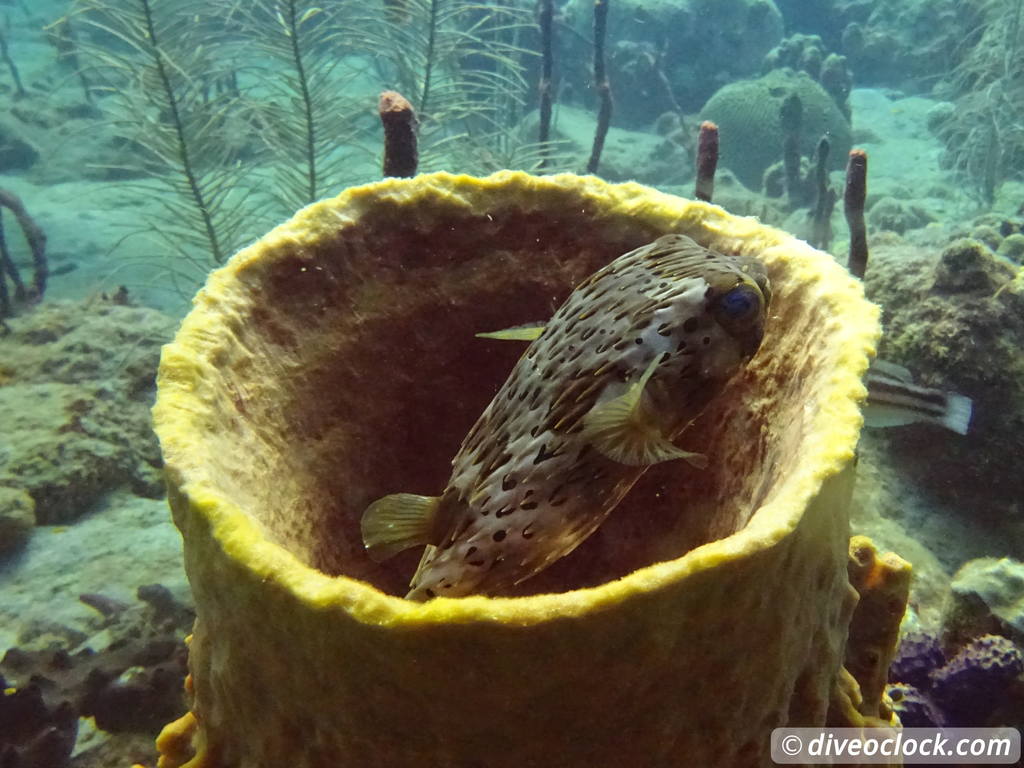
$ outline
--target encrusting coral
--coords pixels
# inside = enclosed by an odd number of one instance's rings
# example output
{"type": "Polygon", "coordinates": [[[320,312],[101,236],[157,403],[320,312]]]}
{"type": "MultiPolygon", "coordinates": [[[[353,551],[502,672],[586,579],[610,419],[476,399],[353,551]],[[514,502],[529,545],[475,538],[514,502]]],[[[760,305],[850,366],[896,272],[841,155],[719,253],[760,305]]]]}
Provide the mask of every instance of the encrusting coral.
{"type": "Polygon", "coordinates": [[[305,209],[213,274],[161,363],[155,421],[198,613],[190,653],[190,714],[164,729],[162,768],[346,765],[402,766],[769,765],[770,730],[777,725],[822,725],[840,670],[854,598],[847,575],[848,509],[864,371],[878,334],[877,310],[840,265],[794,238],[706,203],[685,201],[635,184],[612,185],[590,177],[498,173],[484,179],[435,173],[359,187],[305,209]],[[429,492],[443,484],[458,444],[522,352],[519,346],[474,339],[475,333],[548,318],[576,283],[614,258],[667,232],[683,233],[711,248],[761,257],[773,282],[773,308],[761,352],[692,427],[711,463],[704,471],[674,461],[651,468],[595,536],[509,597],[438,598],[421,604],[401,599],[416,553],[377,565],[363,553],[358,519],[369,501],[398,490],[429,492]]]}

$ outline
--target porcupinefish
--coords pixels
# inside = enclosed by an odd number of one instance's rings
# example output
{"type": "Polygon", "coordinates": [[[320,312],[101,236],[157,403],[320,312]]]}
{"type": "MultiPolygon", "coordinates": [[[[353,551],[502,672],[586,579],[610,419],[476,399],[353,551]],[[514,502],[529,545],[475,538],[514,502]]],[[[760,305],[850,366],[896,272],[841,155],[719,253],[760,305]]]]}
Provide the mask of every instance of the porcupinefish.
{"type": "Polygon", "coordinates": [[[765,272],[757,260],[714,252],[676,233],[622,255],[578,285],[546,325],[481,336],[533,341],[470,431],[453,460],[451,479],[440,497],[400,493],[383,497],[367,507],[362,519],[362,536],[369,556],[381,561],[409,547],[427,545],[406,597],[413,600],[499,593],[529,578],[574,549],[600,526],[649,465],[680,458],[700,468],[708,464],[705,456],[679,448],[672,442],[760,348],[771,291],[765,272]]]}

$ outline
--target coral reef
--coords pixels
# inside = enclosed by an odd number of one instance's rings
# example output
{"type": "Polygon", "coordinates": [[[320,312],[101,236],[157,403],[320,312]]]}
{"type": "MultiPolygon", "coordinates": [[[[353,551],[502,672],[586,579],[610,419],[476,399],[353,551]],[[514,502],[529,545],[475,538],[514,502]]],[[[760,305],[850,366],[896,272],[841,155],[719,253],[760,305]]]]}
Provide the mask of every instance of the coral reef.
{"type": "Polygon", "coordinates": [[[19,689],[11,686],[10,682],[0,674],[0,764],[7,768],[62,768],[66,765],[74,746],[78,728],[77,714],[71,705],[65,702],[54,704],[47,702],[46,697],[38,684],[33,683],[19,689]]]}
{"type": "Polygon", "coordinates": [[[185,558],[199,614],[190,648],[193,716],[169,726],[161,742],[167,768],[183,764],[191,735],[205,765],[304,766],[373,754],[375,766],[483,762],[495,768],[546,763],[556,749],[562,765],[690,762],[722,766],[766,764],[772,726],[824,723],[855,599],[848,581],[845,509],[860,418],[861,377],[878,328],[858,283],[830,258],[778,230],[633,184],[614,186],[587,176],[536,177],[505,172],[486,178],[432,174],[360,187],[306,209],[213,275],[173,344],[165,348],[154,415],[167,464],[172,510],[185,536],[185,558]],[[575,283],[612,258],[667,231],[683,232],[708,245],[761,256],[773,281],[773,321],[759,357],[699,421],[712,465],[698,474],[670,462],[651,469],[605,526],[572,554],[522,586],[518,597],[402,601],[410,560],[373,564],[362,550],[358,519],[367,502],[397,488],[432,488],[448,476],[450,456],[521,351],[479,341],[473,333],[547,317],[575,283]]]}
{"type": "MultiPolygon", "coordinates": [[[[622,127],[636,129],[649,125],[661,113],[668,110],[691,114],[719,87],[737,78],[756,75],[767,52],[782,40],[783,20],[773,0],[656,0],[627,0],[610,4],[608,25],[613,32],[610,43],[609,77],[615,94],[617,119],[622,127]]],[[[593,3],[588,0],[569,0],[562,12],[565,22],[579,35],[564,35],[563,76],[575,93],[586,94],[590,88],[590,73],[593,3]]]]}
{"type": "Polygon", "coordinates": [[[886,689],[905,727],[955,726],[967,727],[1015,725],[1024,704],[1024,654],[1011,640],[1003,636],[987,634],[968,640],[947,662],[935,638],[915,633],[903,639],[894,664],[889,671],[890,686],[886,689]]]}
{"type": "Polygon", "coordinates": [[[901,638],[895,655],[889,668],[888,679],[908,684],[918,689],[926,689],[931,683],[930,676],[931,672],[944,666],[947,660],[939,639],[931,633],[919,631],[908,632],[901,638]]]}
{"type": "Polygon", "coordinates": [[[947,721],[966,726],[987,726],[989,717],[995,709],[1009,686],[1024,672],[1024,656],[1010,639],[996,635],[986,635],[969,642],[943,667],[933,672],[931,689],[933,700],[947,715],[947,721]]]}
{"type": "Polygon", "coordinates": [[[47,524],[71,521],[85,512],[106,492],[125,484],[138,494],[154,497],[162,494],[159,452],[149,424],[148,408],[160,346],[174,323],[155,310],[125,305],[122,297],[113,300],[100,298],[84,302],[50,302],[8,322],[10,332],[0,338],[0,423],[10,440],[0,457],[0,486],[27,492],[34,502],[36,523],[47,524]]]}
{"type": "Polygon", "coordinates": [[[941,250],[904,245],[898,239],[874,245],[866,278],[867,295],[883,306],[883,324],[886,329],[879,355],[914,370],[918,383],[964,394],[975,401],[974,416],[969,435],[959,439],[937,439],[931,427],[909,427],[887,434],[892,457],[919,487],[936,490],[970,511],[975,525],[999,528],[1009,554],[1024,554],[1024,528],[1013,523],[1020,518],[1020,468],[1016,455],[1024,425],[1024,359],[1019,352],[1024,346],[1024,283],[1013,278],[1017,271],[979,240],[957,239],[941,250]]]}
{"type": "Polygon", "coordinates": [[[873,230],[878,231],[889,231],[902,234],[909,230],[923,227],[935,219],[926,210],[910,202],[900,200],[887,196],[876,199],[868,213],[868,218],[873,230]]]}
{"type": "Polygon", "coordinates": [[[982,557],[965,562],[954,576],[952,584],[953,601],[947,610],[945,622],[947,641],[962,642],[971,637],[986,633],[1003,634],[1019,642],[1024,642],[1024,563],[1010,558],[982,557]]]}
{"type": "MultiPolygon", "coordinates": [[[[22,734],[15,739],[19,751],[27,754],[45,744],[50,749],[60,746],[66,757],[75,745],[79,717],[91,717],[97,728],[112,734],[120,733],[156,735],[162,725],[184,711],[183,684],[186,670],[185,633],[195,617],[189,608],[178,603],[161,585],[147,585],[138,590],[139,602],[129,606],[99,595],[83,596],[103,614],[103,629],[71,651],[61,644],[39,649],[9,648],[0,663],[7,692],[0,706],[0,723],[22,723],[18,730],[0,727],[0,733],[22,734]]],[[[23,761],[12,765],[57,767],[64,764],[58,760],[35,762],[23,755],[23,761]]]]}
{"type": "MultiPolygon", "coordinates": [[[[694,164],[692,145],[697,135],[696,128],[690,133],[675,113],[667,113],[659,119],[659,126],[665,134],[664,138],[644,132],[611,127],[606,135],[601,158],[601,177],[610,181],[634,180],[648,183],[677,184],[693,178],[694,164]]],[[[551,129],[551,138],[560,156],[573,159],[571,164],[582,167],[590,154],[597,125],[596,115],[589,111],[563,105],[558,108],[551,129]]],[[[529,133],[536,132],[538,113],[533,113],[524,120],[523,130],[529,133]]]]}
{"type": "Polygon", "coordinates": [[[899,718],[902,726],[908,728],[943,727],[947,725],[946,717],[936,704],[916,687],[910,684],[894,683],[887,687],[887,693],[892,703],[893,710],[899,718]]]}
{"type": "Polygon", "coordinates": [[[818,30],[833,42],[838,34],[839,49],[847,58],[859,81],[866,85],[886,85],[911,89],[928,87],[935,77],[946,72],[950,64],[951,52],[959,52],[965,29],[971,28],[974,21],[970,3],[959,3],[954,0],[883,0],[873,3],[865,3],[860,0],[832,0],[830,10],[820,9],[827,20],[818,30]]]}
{"type": "Polygon", "coordinates": [[[849,98],[853,82],[852,74],[847,66],[845,57],[828,52],[820,36],[816,35],[806,35],[797,33],[788,37],[766,55],[762,67],[762,72],[767,73],[774,69],[785,68],[804,72],[817,82],[830,94],[848,122],[851,118],[849,98]]]}
{"type": "Polygon", "coordinates": [[[794,93],[799,97],[802,109],[799,150],[802,155],[813,154],[822,135],[828,135],[831,145],[831,168],[843,168],[852,142],[850,125],[829,94],[805,72],[794,73],[788,70],[775,70],[757,79],[737,81],[722,88],[709,99],[700,112],[701,119],[711,120],[718,125],[721,137],[721,164],[731,169],[751,189],[759,189],[765,169],[782,157],[784,136],[781,108],[787,96],[794,93]]]}

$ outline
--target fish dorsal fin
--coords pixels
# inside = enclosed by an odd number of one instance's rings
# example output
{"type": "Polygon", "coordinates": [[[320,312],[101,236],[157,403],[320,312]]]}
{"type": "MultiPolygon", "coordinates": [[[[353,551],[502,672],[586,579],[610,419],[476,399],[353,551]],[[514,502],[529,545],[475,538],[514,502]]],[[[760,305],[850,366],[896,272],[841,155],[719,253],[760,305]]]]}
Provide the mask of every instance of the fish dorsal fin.
{"type": "Polygon", "coordinates": [[[545,325],[539,324],[526,324],[492,332],[478,333],[474,335],[479,338],[502,340],[531,341],[535,340],[541,336],[545,329],[545,325]]]}
{"type": "Polygon", "coordinates": [[[381,562],[411,547],[431,544],[440,506],[441,498],[404,493],[387,495],[370,504],[364,512],[361,521],[361,533],[367,553],[375,562],[381,562]]]}
{"type": "Polygon", "coordinates": [[[870,370],[882,375],[907,383],[914,383],[913,373],[910,370],[901,365],[877,358],[870,363],[870,370]]]}
{"type": "Polygon", "coordinates": [[[607,458],[627,466],[644,466],[681,458],[700,468],[707,467],[707,460],[705,456],[680,449],[663,436],[658,430],[643,400],[643,391],[659,363],[657,356],[649,365],[640,379],[633,383],[625,393],[611,400],[594,406],[583,418],[584,428],[580,436],[607,458]]]}

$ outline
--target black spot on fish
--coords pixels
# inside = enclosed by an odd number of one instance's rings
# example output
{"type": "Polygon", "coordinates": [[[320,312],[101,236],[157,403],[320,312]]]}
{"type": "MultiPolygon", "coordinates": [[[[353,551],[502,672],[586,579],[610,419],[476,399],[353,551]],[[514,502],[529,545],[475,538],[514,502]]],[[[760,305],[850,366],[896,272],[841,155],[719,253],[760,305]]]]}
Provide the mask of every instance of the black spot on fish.
{"type": "Polygon", "coordinates": [[[644,343],[642,338],[638,337],[634,339],[635,344],[640,345],[644,343]]]}
{"type": "Polygon", "coordinates": [[[495,542],[500,542],[505,539],[507,534],[505,530],[499,530],[495,531],[492,537],[495,542]]]}
{"type": "Polygon", "coordinates": [[[698,319],[695,317],[690,317],[684,322],[683,327],[684,332],[688,333],[692,333],[696,331],[698,327],[699,323],[698,319]]]}
{"type": "Polygon", "coordinates": [[[676,349],[677,352],[681,352],[687,349],[687,343],[685,340],[680,342],[676,349]]]}
{"type": "Polygon", "coordinates": [[[502,480],[502,490],[507,491],[511,490],[517,486],[517,480],[510,474],[506,474],[502,480]]]}
{"type": "Polygon", "coordinates": [[[495,513],[495,517],[500,519],[501,518],[509,515],[514,512],[514,508],[510,506],[505,506],[500,509],[495,513]]]}
{"type": "Polygon", "coordinates": [[[558,448],[548,451],[546,444],[542,444],[533,462],[536,465],[540,464],[558,455],[559,453],[558,448]]]}
{"type": "Polygon", "coordinates": [[[521,536],[525,539],[529,539],[533,537],[535,533],[530,530],[530,525],[523,529],[521,536]]]}
{"type": "Polygon", "coordinates": [[[525,510],[535,510],[538,506],[538,502],[534,501],[525,501],[520,504],[520,509],[525,510]]]}
{"type": "Polygon", "coordinates": [[[711,340],[710,337],[707,336],[703,337],[702,342],[705,345],[709,345],[711,340]]]}

